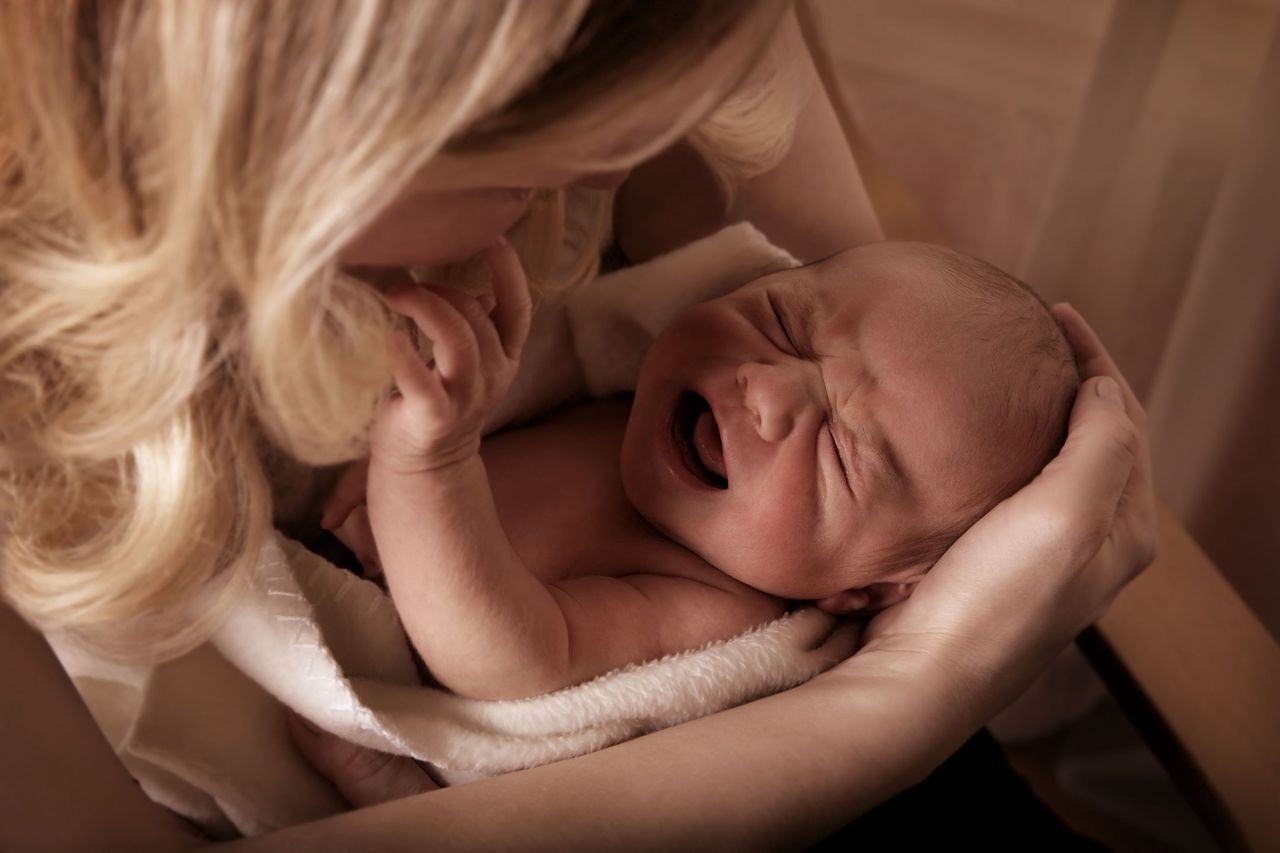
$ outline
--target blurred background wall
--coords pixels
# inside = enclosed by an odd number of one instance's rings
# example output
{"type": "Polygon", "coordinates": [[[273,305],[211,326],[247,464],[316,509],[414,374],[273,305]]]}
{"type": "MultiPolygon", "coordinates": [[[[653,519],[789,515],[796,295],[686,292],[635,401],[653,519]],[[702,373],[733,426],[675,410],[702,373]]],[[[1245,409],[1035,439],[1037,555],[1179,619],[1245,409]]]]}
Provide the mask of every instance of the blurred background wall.
{"type": "MultiPolygon", "coordinates": [[[[943,240],[1024,277],[1049,301],[1070,301],[1091,321],[1148,407],[1157,490],[1275,636],[1280,634],[1280,268],[1280,0],[806,0],[807,14],[829,57],[840,98],[857,125],[862,145],[906,186],[943,240]]],[[[912,224],[884,211],[890,236],[912,236],[912,224]]]]}

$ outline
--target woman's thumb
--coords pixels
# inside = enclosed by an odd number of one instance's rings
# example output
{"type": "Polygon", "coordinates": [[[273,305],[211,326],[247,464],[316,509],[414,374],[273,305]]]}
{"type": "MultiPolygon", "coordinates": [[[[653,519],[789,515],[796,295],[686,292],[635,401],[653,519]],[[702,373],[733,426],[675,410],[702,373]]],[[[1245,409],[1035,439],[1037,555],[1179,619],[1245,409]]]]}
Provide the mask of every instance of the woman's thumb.
{"type": "MultiPolygon", "coordinates": [[[[1092,381],[1094,393],[1109,403],[1122,404],[1122,399],[1119,387],[1115,380],[1107,376],[1102,376],[1092,381]]],[[[1090,383],[1084,383],[1086,387],[1090,383]]]]}

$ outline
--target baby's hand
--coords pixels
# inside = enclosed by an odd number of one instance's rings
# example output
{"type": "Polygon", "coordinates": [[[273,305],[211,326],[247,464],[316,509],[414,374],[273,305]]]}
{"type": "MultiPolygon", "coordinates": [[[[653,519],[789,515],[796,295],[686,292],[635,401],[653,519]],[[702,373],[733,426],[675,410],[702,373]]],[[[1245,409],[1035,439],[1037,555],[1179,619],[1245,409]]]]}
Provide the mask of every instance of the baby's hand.
{"type": "Polygon", "coordinates": [[[388,464],[399,473],[413,473],[442,468],[473,456],[478,451],[482,424],[489,411],[502,399],[515,376],[530,322],[531,304],[526,278],[511,245],[502,237],[485,252],[492,278],[493,302],[491,308],[475,298],[449,287],[396,287],[385,294],[390,307],[410,318],[433,343],[433,365],[425,365],[405,333],[395,331],[389,346],[397,392],[377,415],[371,428],[372,456],[377,463],[388,464]]]}

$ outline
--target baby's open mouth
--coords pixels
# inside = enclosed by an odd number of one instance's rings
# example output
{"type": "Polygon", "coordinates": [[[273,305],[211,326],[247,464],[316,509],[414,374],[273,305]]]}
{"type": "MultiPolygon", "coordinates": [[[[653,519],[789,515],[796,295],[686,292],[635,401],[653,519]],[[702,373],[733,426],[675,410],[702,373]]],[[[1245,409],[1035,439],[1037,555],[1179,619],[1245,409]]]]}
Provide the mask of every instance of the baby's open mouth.
{"type": "Polygon", "coordinates": [[[719,427],[707,401],[699,395],[685,390],[677,400],[673,422],[674,437],[686,466],[702,481],[717,489],[728,489],[728,482],[719,427]]]}

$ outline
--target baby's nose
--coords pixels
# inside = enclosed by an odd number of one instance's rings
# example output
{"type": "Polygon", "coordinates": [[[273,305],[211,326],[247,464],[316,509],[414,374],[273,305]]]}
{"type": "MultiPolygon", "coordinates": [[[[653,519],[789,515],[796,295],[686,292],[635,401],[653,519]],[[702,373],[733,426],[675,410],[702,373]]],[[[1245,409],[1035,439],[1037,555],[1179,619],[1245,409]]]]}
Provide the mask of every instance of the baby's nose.
{"type": "Polygon", "coordinates": [[[775,442],[783,440],[791,433],[800,415],[810,405],[804,379],[797,371],[784,366],[758,363],[746,363],[739,366],[737,373],[737,383],[742,392],[745,406],[754,418],[758,434],[766,441],[775,442]]]}

